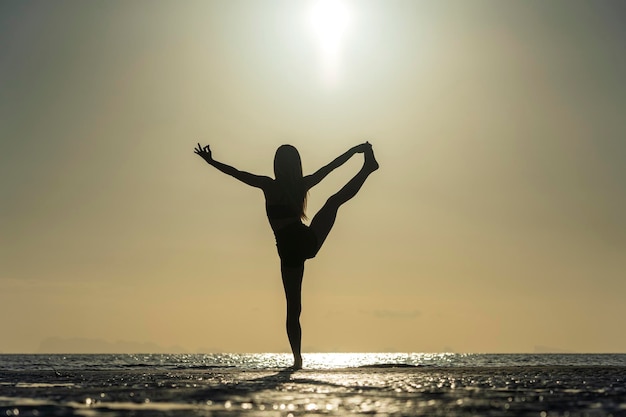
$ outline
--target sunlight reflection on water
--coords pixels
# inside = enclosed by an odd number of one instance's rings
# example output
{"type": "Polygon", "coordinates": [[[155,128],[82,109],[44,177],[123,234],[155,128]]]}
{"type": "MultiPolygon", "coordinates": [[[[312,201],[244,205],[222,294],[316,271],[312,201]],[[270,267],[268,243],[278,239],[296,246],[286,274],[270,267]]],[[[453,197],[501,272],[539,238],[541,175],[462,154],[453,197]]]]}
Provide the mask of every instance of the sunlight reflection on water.
{"type": "Polygon", "coordinates": [[[463,417],[477,415],[561,415],[580,416],[621,415],[626,410],[624,376],[626,355],[509,355],[431,353],[305,353],[305,369],[297,371],[282,368],[291,362],[291,355],[284,353],[266,354],[109,355],[0,355],[0,368],[5,368],[0,374],[0,415],[88,415],[93,417],[122,415],[183,417],[192,414],[197,415],[292,416],[308,414],[342,416],[363,414],[421,416],[443,415],[463,417]]]}
{"type": "MultiPolygon", "coordinates": [[[[69,370],[144,369],[202,369],[225,368],[252,369],[271,369],[286,368],[292,364],[293,359],[291,354],[283,353],[261,353],[249,354],[214,353],[210,354],[77,354],[65,355],[44,354],[34,355],[0,355],[0,370],[69,370]]],[[[626,355],[622,354],[489,354],[437,353],[303,353],[305,369],[336,369],[362,367],[416,366],[421,367],[487,367],[520,366],[626,366],[626,355]]]]}
{"type": "Polygon", "coordinates": [[[451,362],[454,354],[444,353],[412,353],[410,354],[402,353],[310,353],[303,355],[304,361],[307,367],[318,369],[325,369],[340,368],[357,367],[377,365],[422,365],[435,363],[441,365],[451,362]]]}

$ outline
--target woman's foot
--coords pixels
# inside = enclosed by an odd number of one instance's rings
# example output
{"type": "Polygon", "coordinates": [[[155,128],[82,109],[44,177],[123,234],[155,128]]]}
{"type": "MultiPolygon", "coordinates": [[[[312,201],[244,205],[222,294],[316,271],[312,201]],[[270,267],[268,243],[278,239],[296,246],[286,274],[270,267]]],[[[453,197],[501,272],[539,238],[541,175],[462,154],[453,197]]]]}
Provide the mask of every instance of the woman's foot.
{"type": "Polygon", "coordinates": [[[294,363],[292,367],[290,367],[294,370],[297,370],[302,369],[302,357],[300,356],[296,357],[294,357],[294,363]]]}
{"type": "Polygon", "coordinates": [[[364,165],[370,173],[376,171],[379,167],[379,165],[376,160],[373,151],[372,145],[367,142],[368,146],[364,153],[364,165]]]}

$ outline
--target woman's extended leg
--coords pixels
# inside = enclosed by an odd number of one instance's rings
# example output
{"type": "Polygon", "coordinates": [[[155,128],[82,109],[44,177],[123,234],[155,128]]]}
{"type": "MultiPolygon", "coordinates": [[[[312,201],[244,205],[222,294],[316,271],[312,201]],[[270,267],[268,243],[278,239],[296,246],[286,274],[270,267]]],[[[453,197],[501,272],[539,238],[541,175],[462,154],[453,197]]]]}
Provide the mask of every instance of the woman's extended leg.
{"type": "Polygon", "coordinates": [[[320,249],[334,224],[339,207],[356,195],[369,175],[374,171],[378,169],[378,164],[375,159],[371,146],[364,153],[364,164],[360,171],[343,187],[335,194],[329,198],[325,204],[313,218],[310,225],[317,238],[317,252],[320,249]]]}
{"type": "Polygon", "coordinates": [[[287,311],[286,327],[288,337],[294,358],[294,363],[293,368],[298,369],[302,368],[301,344],[301,328],[300,324],[301,302],[301,293],[304,265],[300,267],[290,267],[281,263],[281,269],[282,279],[286,297],[287,311]]]}

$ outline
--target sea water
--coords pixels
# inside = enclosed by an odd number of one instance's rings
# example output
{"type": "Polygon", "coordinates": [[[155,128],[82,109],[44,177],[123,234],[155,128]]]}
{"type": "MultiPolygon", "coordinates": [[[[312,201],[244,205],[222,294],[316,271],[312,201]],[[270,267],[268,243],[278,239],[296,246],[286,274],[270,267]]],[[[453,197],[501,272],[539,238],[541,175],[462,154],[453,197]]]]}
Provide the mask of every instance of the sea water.
{"type": "Polygon", "coordinates": [[[305,369],[296,371],[288,369],[291,359],[289,354],[171,354],[69,355],[0,355],[0,415],[41,416],[123,416],[199,416],[246,415],[250,416],[347,415],[355,414],[420,416],[435,415],[467,416],[477,415],[580,416],[626,416],[626,354],[533,354],[311,353],[304,355],[305,369]]]}

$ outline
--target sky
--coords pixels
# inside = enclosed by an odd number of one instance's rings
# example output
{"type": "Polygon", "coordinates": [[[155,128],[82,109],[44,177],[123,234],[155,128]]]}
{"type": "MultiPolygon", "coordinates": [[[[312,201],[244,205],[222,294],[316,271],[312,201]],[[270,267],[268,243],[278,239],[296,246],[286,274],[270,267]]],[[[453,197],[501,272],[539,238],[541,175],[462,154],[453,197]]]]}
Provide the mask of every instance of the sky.
{"type": "MultiPolygon", "coordinates": [[[[359,142],[371,141],[380,165],[355,198],[341,208],[334,228],[317,257],[307,262],[303,288],[303,351],[490,352],[626,352],[626,335],[618,323],[626,314],[626,88],[626,7],[622,1],[500,1],[326,0],[91,2],[57,0],[0,2],[0,353],[133,351],[228,352],[289,352],[284,326],[285,305],[274,239],[265,215],[262,193],[218,172],[192,153],[195,143],[210,144],[215,159],[255,174],[272,176],[273,153],[280,144],[289,143],[300,149],[305,173],[311,173],[359,142]]],[[[357,155],[310,191],[308,217],[361,168],[362,157],[357,155]]]]}

